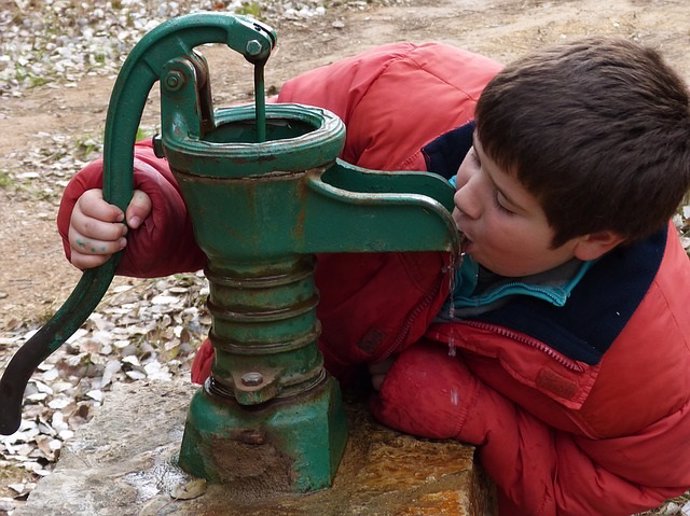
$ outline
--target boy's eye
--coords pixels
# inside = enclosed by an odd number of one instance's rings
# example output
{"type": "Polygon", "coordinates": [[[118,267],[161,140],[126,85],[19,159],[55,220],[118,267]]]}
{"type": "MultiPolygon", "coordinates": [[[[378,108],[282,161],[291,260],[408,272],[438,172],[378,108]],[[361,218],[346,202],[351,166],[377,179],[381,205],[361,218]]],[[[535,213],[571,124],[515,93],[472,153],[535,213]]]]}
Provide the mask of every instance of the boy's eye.
{"type": "MultiPolygon", "coordinates": [[[[502,193],[497,189],[496,189],[494,184],[494,203],[498,209],[506,214],[512,215],[515,213],[506,207],[506,201],[503,197],[502,193]]],[[[481,169],[481,162],[478,153],[473,145],[470,149],[469,154],[472,161],[475,165],[481,169]]],[[[483,173],[487,173],[486,172],[482,170],[483,173]]]]}
{"type": "Polygon", "coordinates": [[[498,191],[496,191],[494,197],[495,204],[498,209],[503,212],[507,214],[513,215],[515,213],[514,212],[507,208],[505,206],[502,202],[501,197],[501,193],[498,191]]]}

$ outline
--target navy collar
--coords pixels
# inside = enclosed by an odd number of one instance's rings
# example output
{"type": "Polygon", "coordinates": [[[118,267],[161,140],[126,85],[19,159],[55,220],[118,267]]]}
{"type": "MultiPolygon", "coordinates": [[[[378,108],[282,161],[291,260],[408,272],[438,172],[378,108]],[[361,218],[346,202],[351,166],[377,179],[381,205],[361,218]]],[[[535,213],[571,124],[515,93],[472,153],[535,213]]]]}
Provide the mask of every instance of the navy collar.
{"type": "Polygon", "coordinates": [[[426,163],[428,171],[435,173],[449,179],[455,176],[462,161],[473,145],[473,135],[475,127],[474,121],[473,121],[450,131],[440,136],[425,146],[422,150],[426,163]]]}

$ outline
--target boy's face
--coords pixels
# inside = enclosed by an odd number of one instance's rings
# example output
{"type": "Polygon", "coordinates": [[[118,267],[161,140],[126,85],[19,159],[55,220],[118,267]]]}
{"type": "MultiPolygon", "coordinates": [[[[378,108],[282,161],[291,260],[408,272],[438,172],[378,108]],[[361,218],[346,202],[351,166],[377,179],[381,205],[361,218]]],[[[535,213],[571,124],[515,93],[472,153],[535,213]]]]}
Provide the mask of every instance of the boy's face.
{"type": "Polygon", "coordinates": [[[557,248],[550,248],[554,233],[537,199],[512,175],[503,170],[485,154],[475,132],[473,147],[460,165],[457,175],[457,190],[454,197],[455,206],[453,217],[458,227],[469,240],[466,250],[474,260],[486,268],[502,276],[517,277],[540,273],[562,264],[574,257],[578,239],[571,240],[557,248]]]}

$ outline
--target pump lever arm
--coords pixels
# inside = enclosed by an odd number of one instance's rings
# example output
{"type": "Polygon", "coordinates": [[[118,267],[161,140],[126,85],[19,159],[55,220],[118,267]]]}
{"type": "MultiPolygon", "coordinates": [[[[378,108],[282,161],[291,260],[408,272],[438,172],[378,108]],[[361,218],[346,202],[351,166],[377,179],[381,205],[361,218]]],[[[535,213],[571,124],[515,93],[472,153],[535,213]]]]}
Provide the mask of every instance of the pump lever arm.
{"type": "MultiPolygon", "coordinates": [[[[173,59],[191,54],[194,47],[208,43],[224,43],[253,63],[265,61],[276,44],[276,36],[273,29],[247,17],[218,13],[196,13],[170,20],[153,29],[140,40],[128,56],[118,76],[112,92],[105,126],[103,187],[104,199],[125,211],[133,193],[133,166],[135,138],[148,95],[152,87],[160,78],[166,63],[173,59]]],[[[20,427],[23,395],[27,384],[38,365],[57,349],[80,327],[102,298],[113,279],[121,255],[117,254],[100,267],[85,271],[81,279],[64,304],[48,322],[15,353],[0,379],[0,434],[10,435],[20,427]]]]}

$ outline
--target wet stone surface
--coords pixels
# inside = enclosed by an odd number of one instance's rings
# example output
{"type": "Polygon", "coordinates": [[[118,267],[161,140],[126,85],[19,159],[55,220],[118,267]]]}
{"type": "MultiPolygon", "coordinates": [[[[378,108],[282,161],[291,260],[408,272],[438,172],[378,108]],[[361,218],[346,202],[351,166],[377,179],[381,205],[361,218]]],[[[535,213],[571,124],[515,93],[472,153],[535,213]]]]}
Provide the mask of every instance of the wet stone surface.
{"type": "Polygon", "coordinates": [[[268,514],[289,516],[306,515],[354,515],[381,516],[434,515],[469,516],[491,514],[493,507],[490,487],[473,461],[474,449],[455,442],[436,442],[413,438],[386,429],[373,422],[362,402],[354,399],[346,400],[350,430],[347,447],[332,488],[308,494],[290,494],[274,492],[248,493],[233,485],[209,485],[186,474],[176,464],[187,410],[194,386],[177,383],[152,381],[147,385],[119,384],[107,395],[102,407],[65,447],[53,473],[40,481],[26,503],[14,512],[15,516],[43,514],[154,515],[206,515],[214,514],[256,516],[268,514]]]}

